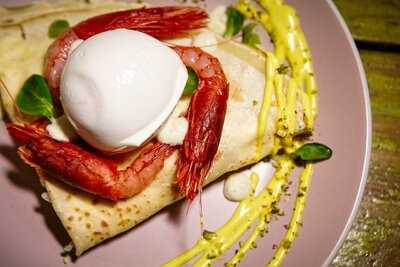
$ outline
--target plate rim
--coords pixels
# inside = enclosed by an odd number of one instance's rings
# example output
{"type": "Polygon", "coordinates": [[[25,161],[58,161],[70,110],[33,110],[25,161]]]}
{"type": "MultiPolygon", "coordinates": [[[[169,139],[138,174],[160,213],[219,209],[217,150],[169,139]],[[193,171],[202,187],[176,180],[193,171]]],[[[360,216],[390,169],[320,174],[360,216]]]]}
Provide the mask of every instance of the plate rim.
{"type": "Polygon", "coordinates": [[[336,242],[330,252],[320,267],[326,267],[330,266],[347,237],[354,222],[357,214],[360,208],[361,202],[363,198],[368,177],[371,156],[372,144],[372,114],[370,102],[370,98],[367,79],[360,55],[350,31],[343,17],[332,0],[324,0],[338,21],[348,43],[350,47],[355,60],[357,69],[361,83],[364,103],[364,110],[366,118],[365,134],[365,144],[364,146],[365,152],[363,156],[363,164],[361,176],[355,200],[349,216],[336,242]]]}
{"type": "Polygon", "coordinates": [[[329,7],[332,11],[340,25],[351,48],[354,57],[356,61],[357,69],[359,73],[359,76],[363,90],[364,105],[364,109],[366,116],[366,123],[365,150],[363,162],[363,166],[360,183],[358,189],[357,195],[350,214],[340,236],[331,252],[322,265],[322,267],[328,267],[337,255],[337,253],[342,246],[349,233],[359,209],[364,193],[368,177],[371,156],[372,142],[372,114],[370,102],[369,88],[364,67],[360,55],[350,31],[343,17],[332,0],[325,0],[329,7]]]}

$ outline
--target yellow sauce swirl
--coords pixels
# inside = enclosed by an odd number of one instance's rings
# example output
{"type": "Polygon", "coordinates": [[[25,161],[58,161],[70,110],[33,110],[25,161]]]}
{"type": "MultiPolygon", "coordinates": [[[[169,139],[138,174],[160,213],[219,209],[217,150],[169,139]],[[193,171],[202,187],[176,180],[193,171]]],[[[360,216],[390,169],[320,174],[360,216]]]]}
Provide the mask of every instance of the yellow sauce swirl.
{"type": "MultiPolygon", "coordinates": [[[[274,141],[273,156],[283,147],[285,154],[278,157],[276,161],[276,170],[271,180],[261,192],[256,197],[255,188],[258,182],[258,177],[254,172],[251,176],[253,191],[249,197],[241,201],[229,220],[215,232],[205,232],[193,247],[163,265],[165,267],[181,266],[196,258],[191,266],[211,266],[222,254],[233,246],[240,238],[246,232],[256,223],[247,239],[239,244],[239,248],[231,259],[225,265],[229,267],[237,265],[250,249],[256,247],[256,240],[265,234],[268,222],[272,213],[277,210],[276,206],[288,182],[288,178],[295,165],[290,154],[300,146],[301,142],[293,141],[296,129],[296,105],[299,100],[304,110],[304,119],[306,130],[311,131],[313,127],[315,117],[318,111],[317,100],[317,91],[310,51],[295,10],[280,0],[261,0],[257,1],[264,10],[259,10],[246,0],[239,0],[236,8],[248,18],[253,19],[261,23],[269,34],[275,45],[275,50],[274,54],[266,52],[266,81],[262,106],[259,114],[255,156],[256,161],[260,159],[268,114],[274,97],[277,104],[277,136],[274,141]],[[289,79],[285,81],[285,76],[278,69],[287,62],[291,70],[289,79]]],[[[294,210],[285,236],[277,248],[274,255],[266,266],[275,267],[280,265],[296,237],[303,222],[303,213],[313,170],[313,166],[309,162],[301,173],[294,210]]]]}
{"type": "Polygon", "coordinates": [[[202,255],[191,265],[196,267],[205,266],[210,266],[220,255],[231,247],[249,228],[253,222],[258,221],[258,224],[248,239],[243,244],[237,253],[226,266],[232,266],[242,258],[247,250],[254,246],[254,242],[257,237],[265,232],[266,222],[274,206],[279,200],[282,192],[282,188],[286,186],[288,182],[288,178],[294,166],[294,162],[286,157],[283,157],[277,161],[277,169],[272,179],[258,196],[253,195],[240,202],[229,221],[223,226],[213,233],[212,237],[201,237],[193,247],[182,254],[163,265],[164,267],[181,266],[200,254],[202,255]]]}

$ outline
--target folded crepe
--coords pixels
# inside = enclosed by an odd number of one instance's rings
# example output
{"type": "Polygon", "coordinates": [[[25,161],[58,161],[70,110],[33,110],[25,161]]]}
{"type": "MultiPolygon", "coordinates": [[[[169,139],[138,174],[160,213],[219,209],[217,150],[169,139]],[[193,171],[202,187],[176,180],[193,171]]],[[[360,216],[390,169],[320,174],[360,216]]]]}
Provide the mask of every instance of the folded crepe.
{"type": "MultiPolygon", "coordinates": [[[[131,228],[155,214],[162,209],[183,197],[176,192],[176,161],[178,156],[177,152],[166,160],[164,167],[154,180],[144,191],[129,199],[117,202],[108,201],[69,186],[54,179],[41,169],[36,169],[48,194],[50,202],[72,240],[77,255],[103,241],[131,228]]],[[[7,94],[5,90],[0,90],[3,107],[11,121],[18,123],[29,122],[29,118],[23,116],[16,111],[13,101],[25,80],[34,73],[42,74],[44,57],[47,49],[53,40],[47,34],[49,26],[56,19],[66,19],[72,25],[92,16],[117,10],[142,7],[143,5],[121,2],[97,2],[70,1],[56,4],[38,3],[16,8],[0,8],[0,76],[11,95],[7,94]]],[[[234,41],[225,42],[203,48],[219,59],[229,82],[230,88],[227,111],[220,145],[206,182],[208,184],[227,172],[233,171],[255,162],[257,122],[263,99],[265,58],[264,54],[234,41]]],[[[272,150],[276,128],[276,104],[274,100],[268,116],[265,134],[262,144],[262,157],[267,156],[272,150]]],[[[205,34],[210,34],[209,30],[201,30],[186,38],[169,41],[172,42],[198,45],[205,34]]],[[[171,116],[178,116],[187,107],[189,99],[181,99],[171,116]]],[[[298,103],[297,112],[297,132],[304,128],[302,107],[298,103]]],[[[127,161],[119,167],[123,168],[130,162],[128,157],[127,161]]]]}

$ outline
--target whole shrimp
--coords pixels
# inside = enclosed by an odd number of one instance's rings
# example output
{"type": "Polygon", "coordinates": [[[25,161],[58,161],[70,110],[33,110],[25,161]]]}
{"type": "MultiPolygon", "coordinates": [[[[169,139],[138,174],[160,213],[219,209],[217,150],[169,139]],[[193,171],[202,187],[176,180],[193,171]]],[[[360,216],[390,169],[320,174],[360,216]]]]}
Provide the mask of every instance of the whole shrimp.
{"type": "Polygon", "coordinates": [[[19,148],[18,151],[19,156],[32,167],[43,169],[66,183],[83,190],[116,201],[122,199],[128,198],[142,191],[154,178],[159,171],[163,168],[164,160],[170,156],[176,149],[168,145],[156,142],[148,144],[141,149],[137,158],[131,165],[124,170],[118,170],[116,162],[110,159],[102,157],[88,151],[76,144],[68,142],[60,142],[53,139],[46,134],[43,129],[39,129],[33,126],[8,125],[8,130],[12,136],[26,145],[19,148]]]}
{"type": "MultiPolygon", "coordinates": [[[[146,188],[164,166],[164,162],[177,148],[154,140],[140,148],[139,155],[133,163],[125,170],[117,170],[117,164],[112,159],[103,157],[76,144],[54,140],[42,129],[33,125],[21,125],[10,124],[6,126],[10,134],[25,146],[19,147],[19,154],[29,165],[46,170],[62,181],[86,191],[115,201],[131,197],[146,188]]],[[[194,199],[208,173],[218,148],[223,126],[226,111],[228,95],[228,84],[219,61],[199,48],[194,47],[172,46],[171,48],[180,56],[184,64],[192,68],[197,74],[199,78],[199,85],[191,99],[186,117],[190,123],[182,146],[178,148],[179,154],[177,179],[180,190],[190,201],[194,199]]],[[[48,49],[44,72],[55,99],[59,101],[59,86],[62,69],[67,59],[69,49],[73,41],[79,38],[86,39],[103,31],[119,28],[124,28],[138,30],[160,39],[186,35],[190,30],[204,27],[207,16],[205,11],[199,8],[177,7],[161,7],[116,12],[98,16],[82,22],[62,34],[48,49]]]]}

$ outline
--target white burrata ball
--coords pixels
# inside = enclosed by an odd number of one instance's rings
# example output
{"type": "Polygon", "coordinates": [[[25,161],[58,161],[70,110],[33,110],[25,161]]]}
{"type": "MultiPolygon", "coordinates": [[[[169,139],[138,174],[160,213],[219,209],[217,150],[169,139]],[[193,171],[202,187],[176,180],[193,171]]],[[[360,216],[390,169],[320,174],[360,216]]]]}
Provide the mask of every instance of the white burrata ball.
{"type": "Polygon", "coordinates": [[[62,74],[60,88],[61,101],[65,112],[69,120],[80,136],[91,145],[101,150],[111,152],[123,149],[137,147],[153,136],[156,130],[161,126],[171,113],[181,96],[188,77],[187,71],[185,66],[177,54],[170,48],[158,40],[141,32],[123,29],[118,29],[97,34],[84,41],[78,40],[75,49],[70,55],[67,61],[62,74]]]}

